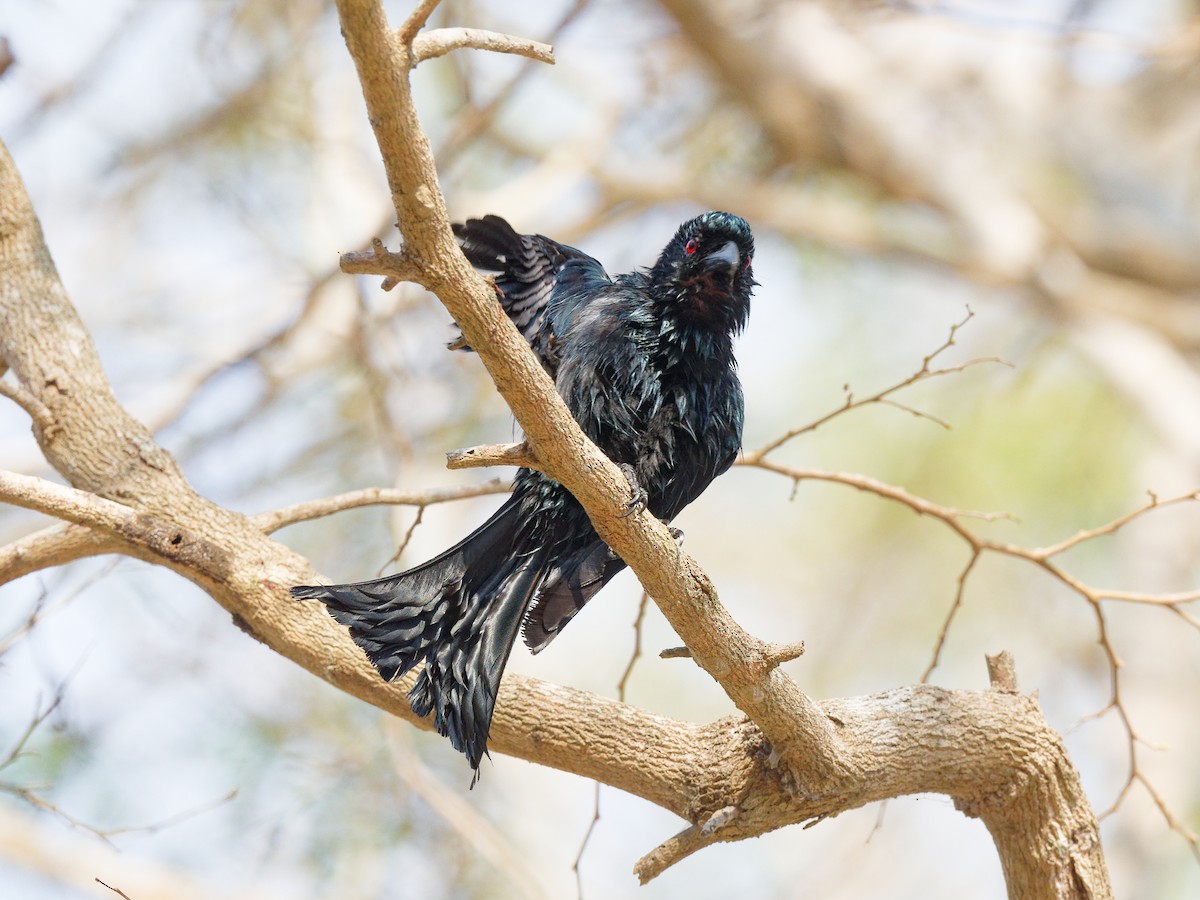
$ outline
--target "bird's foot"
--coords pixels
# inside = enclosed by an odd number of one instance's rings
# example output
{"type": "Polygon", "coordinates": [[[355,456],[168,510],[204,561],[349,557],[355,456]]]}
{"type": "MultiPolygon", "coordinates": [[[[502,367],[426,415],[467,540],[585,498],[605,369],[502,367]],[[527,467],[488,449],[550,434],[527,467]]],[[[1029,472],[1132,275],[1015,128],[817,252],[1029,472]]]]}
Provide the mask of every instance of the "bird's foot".
{"type": "Polygon", "coordinates": [[[621,463],[617,465],[627,479],[631,492],[631,498],[625,506],[624,511],[620,514],[620,518],[626,518],[647,507],[648,494],[640,484],[637,477],[636,472],[632,466],[626,463],[621,463]]]}

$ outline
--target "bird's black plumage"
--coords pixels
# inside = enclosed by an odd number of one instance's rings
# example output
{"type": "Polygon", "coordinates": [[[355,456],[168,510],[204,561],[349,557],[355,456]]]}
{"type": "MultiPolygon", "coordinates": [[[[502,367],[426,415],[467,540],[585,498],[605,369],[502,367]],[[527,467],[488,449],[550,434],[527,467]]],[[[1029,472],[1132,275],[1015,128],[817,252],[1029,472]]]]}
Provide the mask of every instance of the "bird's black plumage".
{"type": "MultiPolygon", "coordinates": [[[[650,269],[610,278],[594,258],[540,235],[520,235],[496,215],[454,226],[456,234],[471,264],[494,273],[501,303],[533,347],[583,431],[631,477],[651,513],[668,522],[732,464],[742,442],[743,400],[731,342],[747,321],[752,287],[753,238],[747,222],[731,213],[709,212],[683,224],[650,269]]],[[[477,768],[484,754],[500,677],[519,630],[533,653],[544,649],[592,596],[625,565],[596,534],[583,508],[565,488],[536,471],[519,470],[511,497],[475,532],[441,555],[409,571],[364,583],[292,588],[295,597],[321,599],[388,681],[425,662],[408,699],[417,715],[434,714],[436,727],[477,768]]]]}

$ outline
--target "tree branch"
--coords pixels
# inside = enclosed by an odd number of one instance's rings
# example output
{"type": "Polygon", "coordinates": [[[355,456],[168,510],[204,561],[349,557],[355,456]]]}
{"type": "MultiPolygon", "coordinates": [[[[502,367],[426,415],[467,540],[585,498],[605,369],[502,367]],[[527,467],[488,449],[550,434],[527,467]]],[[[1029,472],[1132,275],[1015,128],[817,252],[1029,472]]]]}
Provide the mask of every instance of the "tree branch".
{"type": "Polygon", "coordinates": [[[268,534],[290,525],[319,518],[340,512],[372,505],[403,505],[423,507],[473,497],[509,492],[510,486],[498,478],[479,484],[430,489],[422,491],[408,491],[380,488],[368,488],[301,503],[251,516],[250,523],[268,534]]]}
{"type": "Polygon", "coordinates": [[[444,55],[456,49],[475,49],[522,56],[548,64],[554,65],[553,47],[540,42],[491,31],[466,28],[444,28],[418,35],[412,44],[412,52],[417,63],[444,55]]]}
{"type": "Polygon", "coordinates": [[[68,522],[63,522],[29,534],[0,548],[0,586],[30,573],[88,557],[121,551],[126,545],[111,535],[93,528],[68,522]]]}
{"type": "Polygon", "coordinates": [[[452,470],[479,467],[504,466],[514,466],[538,469],[538,463],[527,442],[506,444],[486,445],[447,452],[447,468],[452,470]]]}

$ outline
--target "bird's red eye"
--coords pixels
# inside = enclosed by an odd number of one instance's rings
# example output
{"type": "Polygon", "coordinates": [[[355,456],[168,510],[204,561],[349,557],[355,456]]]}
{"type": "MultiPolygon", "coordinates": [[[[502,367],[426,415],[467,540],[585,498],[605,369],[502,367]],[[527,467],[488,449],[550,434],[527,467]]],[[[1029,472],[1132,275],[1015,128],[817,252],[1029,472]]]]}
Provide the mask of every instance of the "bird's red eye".
{"type": "Polygon", "coordinates": [[[698,248],[698,242],[694,237],[687,242],[685,248],[685,252],[690,255],[695,253],[698,248]]]}
{"type": "Polygon", "coordinates": [[[752,255],[748,255],[744,265],[744,269],[749,269],[751,265],[752,261],[752,255]]]}

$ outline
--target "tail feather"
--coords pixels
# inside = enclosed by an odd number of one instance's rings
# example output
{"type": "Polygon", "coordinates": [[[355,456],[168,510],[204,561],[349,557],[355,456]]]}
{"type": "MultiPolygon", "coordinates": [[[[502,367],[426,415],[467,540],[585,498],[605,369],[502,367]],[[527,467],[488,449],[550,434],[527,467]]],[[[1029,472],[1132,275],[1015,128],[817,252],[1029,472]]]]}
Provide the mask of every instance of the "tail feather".
{"type": "Polygon", "coordinates": [[[602,541],[596,540],[556,563],[546,576],[524,620],[522,631],[524,642],[535,655],[545,648],[569,622],[595,593],[625,567],[625,563],[602,541]]]}
{"type": "Polygon", "coordinates": [[[476,769],[486,751],[486,743],[501,677],[528,603],[545,572],[547,551],[540,549],[530,555],[517,559],[470,597],[461,617],[448,631],[445,642],[433,652],[410,695],[414,711],[421,715],[434,713],[436,730],[449,738],[455,747],[466,754],[471,766],[476,769]]]}
{"type": "Polygon", "coordinates": [[[484,755],[500,679],[526,609],[548,566],[549,551],[545,548],[521,552],[516,505],[511,499],[490,520],[449,551],[412,570],[365,583],[322,586],[299,586],[292,589],[294,597],[320,599],[338,622],[349,627],[352,637],[388,682],[410,670],[420,661],[426,663],[408,696],[417,715],[433,714],[435,729],[466,755],[475,773],[484,755]]]}

